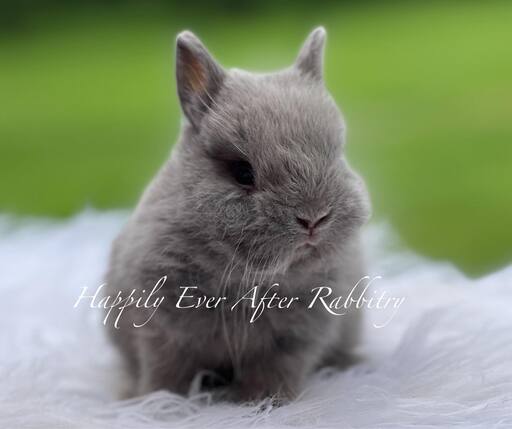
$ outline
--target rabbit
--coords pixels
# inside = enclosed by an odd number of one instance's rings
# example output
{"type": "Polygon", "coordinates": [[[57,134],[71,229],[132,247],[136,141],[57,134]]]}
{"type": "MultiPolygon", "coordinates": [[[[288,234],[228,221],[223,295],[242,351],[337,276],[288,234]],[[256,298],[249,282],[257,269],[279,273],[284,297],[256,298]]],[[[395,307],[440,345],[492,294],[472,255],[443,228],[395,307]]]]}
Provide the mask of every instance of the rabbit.
{"type": "Polygon", "coordinates": [[[261,74],[222,68],[194,34],[184,30],[176,39],[176,89],[184,116],[180,136],[169,157],[143,194],[137,206],[113,244],[106,279],[108,292],[151,289],[164,275],[166,280],[159,292],[167,298],[148,323],[134,329],[134,322],[149,319],[143,308],[129,308],[118,327],[108,325],[109,335],[125,362],[130,384],[126,396],[141,395],[162,389],[187,396],[197,385],[227,401],[255,401],[270,397],[286,401],[296,398],[310,375],[323,366],[345,367],[354,361],[360,332],[361,312],[352,309],[341,317],[334,317],[321,308],[306,308],[311,289],[326,284],[340,294],[346,294],[365,273],[359,232],[371,213],[365,183],[349,166],[344,155],[345,123],[323,80],[323,53],[327,32],[320,26],[308,36],[293,66],[277,72],[261,74]],[[277,285],[280,294],[299,298],[289,309],[268,309],[253,323],[249,323],[250,302],[231,310],[228,304],[217,308],[178,309],[176,302],[184,286],[194,286],[203,295],[222,295],[231,303],[257,284],[264,288],[277,285]]]}

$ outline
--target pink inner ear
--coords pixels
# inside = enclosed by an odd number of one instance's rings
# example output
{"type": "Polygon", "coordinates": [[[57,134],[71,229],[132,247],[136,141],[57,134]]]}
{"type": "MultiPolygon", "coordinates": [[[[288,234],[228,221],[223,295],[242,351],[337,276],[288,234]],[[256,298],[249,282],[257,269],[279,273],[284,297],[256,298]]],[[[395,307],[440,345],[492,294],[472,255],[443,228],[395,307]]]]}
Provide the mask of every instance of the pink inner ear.
{"type": "Polygon", "coordinates": [[[191,53],[188,49],[184,49],[182,53],[182,57],[184,69],[184,73],[185,83],[188,88],[193,92],[198,93],[203,93],[206,87],[206,75],[205,68],[197,58],[196,56],[191,53]]]}

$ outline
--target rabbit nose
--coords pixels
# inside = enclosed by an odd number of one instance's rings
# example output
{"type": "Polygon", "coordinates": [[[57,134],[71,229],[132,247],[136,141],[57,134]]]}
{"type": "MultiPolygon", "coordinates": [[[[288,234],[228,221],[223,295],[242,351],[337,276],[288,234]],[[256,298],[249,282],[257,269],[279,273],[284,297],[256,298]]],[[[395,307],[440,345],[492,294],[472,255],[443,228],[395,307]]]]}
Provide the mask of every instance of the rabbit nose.
{"type": "Polygon", "coordinates": [[[318,217],[313,219],[300,217],[296,217],[297,223],[303,227],[305,229],[309,231],[310,235],[313,233],[314,229],[321,225],[322,224],[329,218],[330,212],[327,213],[322,215],[318,217]]]}

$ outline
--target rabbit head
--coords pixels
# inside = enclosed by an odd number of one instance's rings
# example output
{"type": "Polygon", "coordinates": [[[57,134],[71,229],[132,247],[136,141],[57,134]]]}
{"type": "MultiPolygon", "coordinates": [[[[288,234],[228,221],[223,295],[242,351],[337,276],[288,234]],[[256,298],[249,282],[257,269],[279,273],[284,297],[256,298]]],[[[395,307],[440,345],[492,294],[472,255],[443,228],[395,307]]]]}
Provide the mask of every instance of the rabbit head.
{"type": "Polygon", "coordinates": [[[369,211],[365,188],[361,180],[348,166],[343,154],[345,126],[341,115],[323,82],[323,52],[326,34],[322,27],[311,33],[304,44],[295,63],[291,67],[275,73],[255,74],[234,69],[226,70],[219,65],[195,35],[185,31],[177,37],[176,71],[178,94],[185,117],[181,138],[175,155],[180,171],[179,184],[182,197],[181,222],[196,231],[192,238],[215,244],[227,257],[255,270],[285,272],[292,267],[309,269],[320,264],[333,264],[347,242],[366,219],[369,211]]]}

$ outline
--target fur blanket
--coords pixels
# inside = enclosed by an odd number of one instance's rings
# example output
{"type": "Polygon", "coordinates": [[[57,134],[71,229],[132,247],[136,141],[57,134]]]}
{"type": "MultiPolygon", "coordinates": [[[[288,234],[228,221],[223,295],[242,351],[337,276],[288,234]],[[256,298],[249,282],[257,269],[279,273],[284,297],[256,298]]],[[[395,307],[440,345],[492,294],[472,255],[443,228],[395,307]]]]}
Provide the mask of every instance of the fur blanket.
{"type": "Polygon", "coordinates": [[[104,336],[99,311],[83,306],[73,308],[83,286],[100,286],[110,244],[125,218],[123,213],[101,213],[89,211],[64,222],[0,218],[0,259],[2,310],[0,314],[0,429],[40,428],[224,428],[256,427],[261,428],[380,428],[419,427],[512,428],[512,266],[477,280],[470,280],[448,264],[430,262],[400,249],[385,225],[371,225],[364,234],[369,255],[370,274],[383,276],[373,287],[406,299],[386,327],[376,328],[385,316],[377,311],[367,310],[363,346],[366,361],[344,372],[325,371],[312,377],[302,395],[290,404],[276,408],[265,402],[256,406],[210,403],[204,395],[187,399],[163,391],[128,401],[116,401],[114,396],[120,377],[117,357],[104,336]]]}

